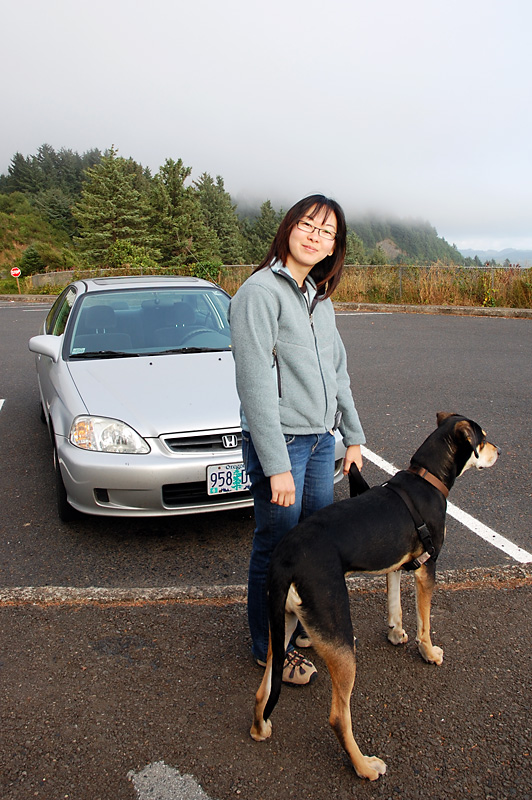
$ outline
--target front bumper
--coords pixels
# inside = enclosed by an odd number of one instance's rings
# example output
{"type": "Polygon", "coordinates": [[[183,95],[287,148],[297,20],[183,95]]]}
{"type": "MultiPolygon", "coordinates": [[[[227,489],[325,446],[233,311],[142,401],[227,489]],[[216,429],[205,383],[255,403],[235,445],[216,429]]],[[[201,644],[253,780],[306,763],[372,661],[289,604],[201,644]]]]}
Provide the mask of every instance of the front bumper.
{"type": "MultiPolygon", "coordinates": [[[[148,440],[152,451],[144,455],[126,455],[87,451],[73,446],[67,439],[58,437],[56,442],[59,464],[69,503],[80,512],[93,515],[127,517],[170,516],[245,508],[254,505],[250,491],[232,492],[209,496],[207,492],[207,467],[217,464],[242,462],[241,448],[233,449],[222,457],[220,453],[170,454],[160,440],[148,440]]],[[[335,482],[342,480],[342,464],[345,448],[337,437],[336,446],[335,482]]]]}

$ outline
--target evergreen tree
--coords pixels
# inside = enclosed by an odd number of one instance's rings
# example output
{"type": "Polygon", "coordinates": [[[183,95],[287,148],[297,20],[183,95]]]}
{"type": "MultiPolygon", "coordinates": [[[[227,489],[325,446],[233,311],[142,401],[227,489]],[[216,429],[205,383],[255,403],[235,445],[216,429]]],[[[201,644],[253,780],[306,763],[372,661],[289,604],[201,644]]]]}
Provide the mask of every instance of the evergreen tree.
{"type": "Polygon", "coordinates": [[[35,274],[44,271],[46,265],[38,249],[34,244],[30,244],[25,250],[19,262],[21,272],[23,278],[31,274],[35,274]]]}
{"type": "Polygon", "coordinates": [[[373,249],[370,255],[369,260],[369,265],[387,265],[388,261],[386,254],[383,249],[379,245],[373,249]]]}
{"type": "Polygon", "coordinates": [[[135,172],[131,170],[131,165],[124,159],[117,156],[115,149],[111,149],[97,165],[87,170],[87,180],[84,186],[81,199],[74,209],[74,215],[79,227],[79,236],[75,239],[89,264],[98,265],[107,264],[107,251],[114,242],[126,241],[149,252],[153,245],[153,238],[150,231],[150,209],[146,198],[135,187],[135,172]]]}
{"type": "Polygon", "coordinates": [[[36,167],[32,158],[23,156],[19,151],[13,157],[8,169],[8,174],[6,182],[5,180],[6,191],[10,193],[15,191],[30,194],[34,194],[40,191],[44,188],[42,182],[41,175],[36,167]]]}
{"type": "Polygon", "coordinates": [[[78,199],[81,193],[85,170],[97,164],[101,158],[101,152],[96,149],[89,151],[81,156],[77,153],[63,148],[57,153],[51,145],[44,144],[39,147],[36,155],[25,157],[20,153],[16,153],[13,157],[6,176],[1,176],[0,183],[0,191],[8,193],[18,191],[34,195],[54,189],[59,189],[74,202],[78,199]]]}
{"type": "Polygon", "coordinates": [[[367,257],[364,245],[361,238],[354,232],[350,231],[347,235],[346,246],[345,264],[349,265],[358,264],[363,264],[367,263],[367,257]]]}
{"type": "Polygon", "coordinates": [[[76,234],[77,230],[76,224],[72,212],[72,198],[59,188],[51,188],[41,192],[34,196],[33,203],[34,207],[52,224],[58,228],[65,231],[71,238],[76,234]]]}
{"type": "Polygon", "coordinates": [[[162,258],[163,266],[173,267],[196,262],[221,260],[220,245],[216,235],[205,223],[199,198],[192,186],[185,186],[185,181],[190,177],[191,169],[184,166],[182,160],[174,161],[168,158],[153,179],[151,192],[152,224],[162,258]]]}
{"type": "Polygon", "coordinates": [[[194,184],[200,203],[204,219],[209,228],[216,233],[219,243],[221,260],[225,264],[239,264],[244,263],[244,243],[235,207],[232,203],[229,193],[225,191],[223,178],[217,175],[216,182],[205,172],[194,184]]]}
{"type": "Polygon", "coordinates": [[[261,205],[259,216],[252,220],[248,219],[244,221],[244,234],[248,243],[248,259],[250,263],[259,264],[265,256],[276,234],[283,215],[281,210],[278,214],[274,209],[269,199],[261,205]]]}

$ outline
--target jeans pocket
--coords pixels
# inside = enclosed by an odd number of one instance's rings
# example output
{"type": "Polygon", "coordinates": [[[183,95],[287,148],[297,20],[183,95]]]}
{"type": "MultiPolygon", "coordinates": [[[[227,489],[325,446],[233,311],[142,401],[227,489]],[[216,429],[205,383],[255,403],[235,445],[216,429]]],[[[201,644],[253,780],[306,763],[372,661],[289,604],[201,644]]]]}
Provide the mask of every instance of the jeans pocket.
{"type": "Polygon", "coordinates": [[[287,446],[288,446],[294,442],[296,438],[296,435],[290,434],[284,434],[284,439],[287,446]]]}

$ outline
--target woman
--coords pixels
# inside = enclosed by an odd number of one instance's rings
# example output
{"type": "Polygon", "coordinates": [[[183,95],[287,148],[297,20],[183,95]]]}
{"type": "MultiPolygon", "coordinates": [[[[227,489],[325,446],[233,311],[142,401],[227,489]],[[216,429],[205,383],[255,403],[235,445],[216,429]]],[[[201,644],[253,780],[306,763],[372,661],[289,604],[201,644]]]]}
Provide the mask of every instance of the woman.
{"type": "MultiPolygon", "coordinates": [[[[295,204],[286,214],[265,259],[240,288],[231,301],[230,318],[237,387],[241,403],[243,454],[254,500],[255,528],[248,578],[248,615],[254,659],[264,666],[268,647],[267,571],[273,550],[281,537],[301,519],[333,502],[335,430],[338,426],[347,449],[342,470],[346,475],[352,462],[362,469],[361,445],[365,439],[351,393],[344,346],[337,331],[331,296],[340,279],[345,255],[346,227],[344,214],[338,203],[321,195],[312,195],[295,204]]],[[[288,645],[282,680],[299,685],[309,683],[317,676],[314,665],[288,645]]],[[[295,641],[300,648],[311,644],[303,630],[295,641]]]]}

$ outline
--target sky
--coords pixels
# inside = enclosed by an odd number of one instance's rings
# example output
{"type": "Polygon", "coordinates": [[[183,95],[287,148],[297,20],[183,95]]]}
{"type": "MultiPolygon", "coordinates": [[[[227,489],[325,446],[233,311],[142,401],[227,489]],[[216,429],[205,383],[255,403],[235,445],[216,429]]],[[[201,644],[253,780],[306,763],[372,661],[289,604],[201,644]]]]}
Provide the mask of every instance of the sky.
{"type": "Polygon", "coordinates": [[[319,191],[337,199],[349,218],[369,213],[427,221],[450,243],[462,249],[532,248],[532,3],[528,0],[273,0],[144,0],[4,0],[0,13],[2,40],[0,51],[2,125],[0,129],[0,172],[5,174],[15,152],[32,156],[43,143],[80,152],[111,147],[156,172],[167,158],[182,159],[196,179],[204,172],[223,178],[227,190],[240,206],[267,200],[286,209],[302,197],[319,191]]]}

